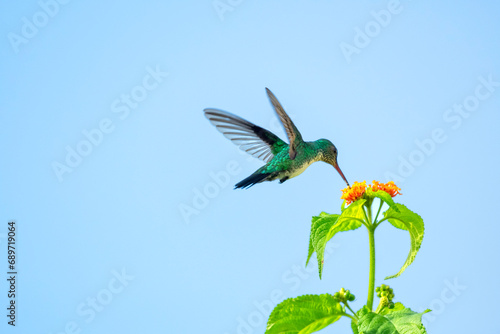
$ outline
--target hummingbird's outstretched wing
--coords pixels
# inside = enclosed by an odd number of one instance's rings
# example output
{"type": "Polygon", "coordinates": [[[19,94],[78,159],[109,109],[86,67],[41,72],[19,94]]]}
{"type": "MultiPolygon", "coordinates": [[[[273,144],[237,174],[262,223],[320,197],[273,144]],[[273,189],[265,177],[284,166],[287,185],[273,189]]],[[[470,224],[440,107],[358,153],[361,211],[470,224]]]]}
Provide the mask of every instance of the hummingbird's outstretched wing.
{"type": "Polygon", "coordinates": [[[284,148],[288,146],[285,142],[271,132],[260,127],[238,116],[222,110],[207,108],[204,112],[209,121],[227,138],[237,145],[241,149],[254,156],[266,162],[270,161],[274,156],[284,148]]]}
{"type": "Polygon", "coordinates": [[[267,87],[266,91],[271,102],[282,123],[284,127],[290,142],[289,153],[290,159],[295,159],[297,151],[296,149],[299,144],[303,142],[302,137],[300,133],[275,96],[267,87]]]}

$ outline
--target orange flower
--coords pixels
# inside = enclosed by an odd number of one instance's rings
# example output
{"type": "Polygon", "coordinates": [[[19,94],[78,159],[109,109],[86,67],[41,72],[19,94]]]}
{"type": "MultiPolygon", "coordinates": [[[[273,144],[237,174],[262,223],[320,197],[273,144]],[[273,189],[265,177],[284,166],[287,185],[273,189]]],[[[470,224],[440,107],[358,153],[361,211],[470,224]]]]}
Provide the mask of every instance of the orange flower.
{"type": "Polygon", "coordinates": [[[362,197],[365,192],[366,188],[366,181],[362,181],[364,182],[354,182],[354,184],[350,187],[349,187],[342,189],[342,193],[341,199],[345,199],[347,205],[357,200],[362,197]]]}
{"type": "MultiPolygon", "coordinates": [[[[342,194],[341,199],[346,200],[346,204],[348,205],[357,200],[363,197],[366,189],[366,181],[361,182],[354,182],[353,186],[346,188],[342,189],[342,194]]],[[[388,182],[384,184],[374,180],[372,184],[368,186],[375,192],[381,190],[387,193],[392,197],[394,197],[399,194],[400,195],[402,194],[398,191],[402,190],[394,184],[393,180],[388,182]]]]}
{"type": "Polygon", "coordinates": [[[370,186],[374,192],[375,191],[381,190],[387,192],[391,197],[395,197],[397,194],[401,195],[400,191],[399,193],[400,188],[396,186],[394,182],[393,181],[389,181],[389,182],[384,184],[374,180],[372,185],[370,185],[370,186]]]}

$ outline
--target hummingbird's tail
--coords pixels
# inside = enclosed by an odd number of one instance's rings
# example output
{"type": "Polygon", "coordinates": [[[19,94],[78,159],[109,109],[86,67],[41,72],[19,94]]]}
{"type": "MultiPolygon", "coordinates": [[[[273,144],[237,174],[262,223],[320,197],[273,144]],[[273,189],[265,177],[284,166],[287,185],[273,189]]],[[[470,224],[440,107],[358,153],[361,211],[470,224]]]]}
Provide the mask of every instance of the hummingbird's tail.
{"type": "Polygon", "coordinates": [[[243,189],[248,188],[258,183],[265,181],[271,174],[272,173],[263,173],[255,172],[248,177],[239,182],[235,185],[235,189],[239,189],[239,188],[243,189]]]}

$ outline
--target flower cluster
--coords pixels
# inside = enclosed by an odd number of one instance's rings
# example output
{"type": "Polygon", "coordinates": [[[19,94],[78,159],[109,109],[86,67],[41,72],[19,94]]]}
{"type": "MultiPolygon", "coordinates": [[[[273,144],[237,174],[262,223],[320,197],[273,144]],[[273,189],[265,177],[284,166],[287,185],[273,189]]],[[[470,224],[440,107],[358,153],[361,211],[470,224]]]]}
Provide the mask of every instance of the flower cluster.
{"type": "Polygon", "coordinates": [[[386,297],[390,300],[388,301],[392,301],[394,297],[395,296],[392,288],[390,288],[390,286],[383,284],[379,287],[376,287],[376,291],[377,295],[379,298],[386,297]]]}
{"type": "Polygon", "coordinates": [[[333,297],[338,301],[344,303],[345,303],[348,301],[354,301],[355,299],[355,295],[351,294],[349,290],[345,290],[344,288],[341,288],[340,291],[335,293],[333,297]]]}
{"type": "Polygon", "coordinates": [[[389,309],[393,309],[395,305],[393,301],[394,295],[393,289],[388,286],[389,285],[382,284],[381,286],[376,288],[376,291],[377,295],[380,299],[379,305],[377,308],[376,313],[380,313],[380,312],[383,308],[388,307],[389,309]]]}
{"type": "MultiPolygon", "coordinates": [[[[363,197],[367,187],[366,180],[362,182],[356,182],[350,187],[342,189],[342,194],[341,199],[346,200],[346,204],[348,205],[357,200],[363,197]]],[[[387,192],[391,197],[395,197],[397,195],[402,193],[398,192],[402,189],[398,188],[393,181],[388,181],[390,182],[384,184],[374,180],[372,184],[368,186],[373,190],[371,191],[377,191],[381,190],[387,192]]]]}
{"type": "Polygon", "coordinates": [[[341,199],[342,199],[346,200],[346,204],[348,205],[353,202],[361,198],[365,192],[366,188],[366,181],[361,182],[361,183],[356,181],[351,187],[348,187],[341,190],[343,194],[342,193],[341,199]]]}
{"type": "Polygon", "coordinates": [[[375,191],[381,190],[387,192],[391,197],[395,197],[397,194],[401,195],[400,191],[401,189],[395,185],[396,184],[392,181],[387,182],[389,183],[384,184],[374,180],[372,185],[371,186],[372,190],[375,191]]]}

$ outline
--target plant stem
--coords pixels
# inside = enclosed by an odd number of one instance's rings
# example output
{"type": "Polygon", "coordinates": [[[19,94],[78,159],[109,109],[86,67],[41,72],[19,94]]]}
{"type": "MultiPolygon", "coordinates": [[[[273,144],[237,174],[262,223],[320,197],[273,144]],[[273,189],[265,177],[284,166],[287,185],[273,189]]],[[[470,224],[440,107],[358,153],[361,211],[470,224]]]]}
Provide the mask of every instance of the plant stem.
{"type": "Polygon", "coordinates": [[[381,210],[383,203],[382,199],[381,201],[380,199],[380,205],[376,215],[374,219],[374,223],[378,222],[377,221],[377,219],[381,210]]]}
{"type": "Polygon", "coordinates": [[[373,309],[373,305],[375,285],[375,240],[374,236],[375,230],[375,226],[371,225],[368,229],[369,240],[370,256],[369,282],[368,292],[367,307],[371,310],[373,309]]]}
{"type": "Polygon", "coordinates": [[[348,309],[353,313],[354,317],[358,318],[357,317],[356,312],[355,313],[349,305],[347,301],[346,300],[345,304],[348,309]]]}
{"type": "Polygon", "coordinates": [[[364,216],[365,216],[365,220],[367,224],[366,225],[368,229],[371,224],[371,208],[369,206],[367,207],[366,206],[366,203],[365,206],[362,207],[364,216]],[[365,209],[365,207],[366,207],[368,209],[365,209]]]}
{"type": "Polygon", "coordinates": [[[356,317],[355,319],[355,317],[350,315],[350,314],[345,313],[341,314],[343,315],[350,318],[357,324],[358,321],[356,317]]]}

